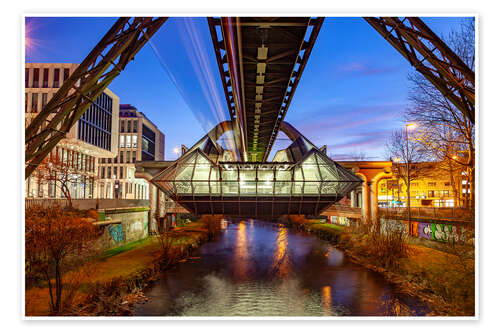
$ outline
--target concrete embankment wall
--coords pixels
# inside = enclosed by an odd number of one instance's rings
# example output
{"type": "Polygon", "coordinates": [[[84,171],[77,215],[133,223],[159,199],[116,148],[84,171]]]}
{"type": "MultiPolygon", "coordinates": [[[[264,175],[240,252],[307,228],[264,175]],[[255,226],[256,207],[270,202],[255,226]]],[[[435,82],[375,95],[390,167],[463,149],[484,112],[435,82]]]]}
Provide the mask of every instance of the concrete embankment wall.
{"type": "Polygon", "coordinates": [[[128,208],[119,208],[98,210],[100,213],[104,213],[108,220],[95,222],[95,225],[99,227],[101,234],[96,243],[96,248],[104,250],[119,246],[148,237],[149,233],[148,230],[150,218],[150,212],[149,207],[132,207],[128,208]]]}

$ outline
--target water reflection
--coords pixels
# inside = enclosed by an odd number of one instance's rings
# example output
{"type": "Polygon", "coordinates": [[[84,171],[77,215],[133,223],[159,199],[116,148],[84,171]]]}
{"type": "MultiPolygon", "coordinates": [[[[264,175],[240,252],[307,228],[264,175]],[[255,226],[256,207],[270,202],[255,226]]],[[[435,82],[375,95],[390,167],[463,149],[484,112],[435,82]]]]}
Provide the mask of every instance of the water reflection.
{"type": "Polygon", "coordinates": [[[247,267],[248,259],[247,236],[246,229],[246,225],[242,220],[238,225],[238,229],[236,239],[235,237],[234,256],[233,263],[235,268],[234,273],[237,279],[242,280],[247,278],[247,273],[248,265],[247,267]]]}
{"type": "Polygon", "coordinates": [[[288,229],[282,226],[281,226],[278,234],[276,238],[276,244],[274,258],[271,268],[272,273],[278,277],[283,277],[287,275],[290,271],[291,266],[289,260],[287,251],[288,247],[288,229]]]}
{"type": "Polygon", "coordinates": [[[231,222],[217,240],[204,244],[194,256],[199,256],[200,260],[184,262],[164,273],[163,278],[153,284],[150,290],[146,291],[146,296],[151,299],[148,303],[135,305],[135,315],[192,316],[307,316],[386,315],[384,303],[394,297],[393,288],[379,275],[350,262],[339,250],[313,236],[301,233],[274,224],[256,221],[231,222]]]}
{"type": "Polygon", "coordinates": [[[329,286],[324,286],[322,289],[322,298],[324,311],[325,315],[331,315],[331,287],[329,286]]]}

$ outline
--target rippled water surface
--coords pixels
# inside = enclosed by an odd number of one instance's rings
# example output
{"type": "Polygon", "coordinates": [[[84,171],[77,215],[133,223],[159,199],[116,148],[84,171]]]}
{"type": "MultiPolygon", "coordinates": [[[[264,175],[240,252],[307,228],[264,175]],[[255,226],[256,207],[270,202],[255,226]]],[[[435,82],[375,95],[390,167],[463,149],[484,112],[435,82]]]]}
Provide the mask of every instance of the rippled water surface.
{"type": "Polygon", "coordinates": [[[163,273],[162,277],[144,292],[150,301],[135,306],[135,315],[144,316],[357,316],[389,315],[395,299],[417,316],[426,312],[416,300],[396,294],[393,287],[384,280],[382,276],[349,261],[340,250],[333,248],[330,244],[311,235],[301,233],[270,223],[250,220],[236,223],[229,223],[217,240],[204,244],[190,259],[163,273]]]}

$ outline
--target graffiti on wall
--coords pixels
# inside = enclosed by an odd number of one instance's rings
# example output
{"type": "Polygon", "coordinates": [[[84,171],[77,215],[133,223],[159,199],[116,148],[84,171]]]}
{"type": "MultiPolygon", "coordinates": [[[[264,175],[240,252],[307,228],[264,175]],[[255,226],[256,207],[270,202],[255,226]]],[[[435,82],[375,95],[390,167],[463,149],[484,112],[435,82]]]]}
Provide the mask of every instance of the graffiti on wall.
{"type": "Polygon", "coordinates": [[[422,238],[431,239],[433,238],[432,228],[432,224],[430,223],[418,223],[418,236],[422,238]]]}
{"type": "Polygon", "coordinates": [[[467,228],[453,225],[434,223],[430,223],[418,222],[418,237],[439,241],[444,242],[454,241],[455,242],[466,242],[472,237],[472,231],[467,228]]]}
{"type": "Polygon", "coordinates": [[[119,224],[109,225],[108,228],[110,236],[111,236],[115,243],[118,243],[124,241],[124,238],[123,227],[121,223],[119,224]]]}

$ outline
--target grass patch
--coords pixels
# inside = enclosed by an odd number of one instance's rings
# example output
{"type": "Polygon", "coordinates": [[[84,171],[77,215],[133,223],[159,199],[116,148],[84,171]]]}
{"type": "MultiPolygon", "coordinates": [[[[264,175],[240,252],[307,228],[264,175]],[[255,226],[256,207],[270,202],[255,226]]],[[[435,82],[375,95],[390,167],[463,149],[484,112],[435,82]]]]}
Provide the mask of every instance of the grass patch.
{"type": "Polygon", "coordinates": [[[102,260],[119,254],[136,248],[145,244],[151,242],[152,238],[151,237],[147,237],[133,242],[131,242],[115,248],[107,250],[103,255],[98,258],[102,260]]]}
{"type": "Polygon", "coordinates": [[[344,231],[344,227],[338,225],[326,223],[317,223],[312,225],[311,224],[311,228],[315,228],[325,230],[333,230],[341,232],[344,231]]]}

